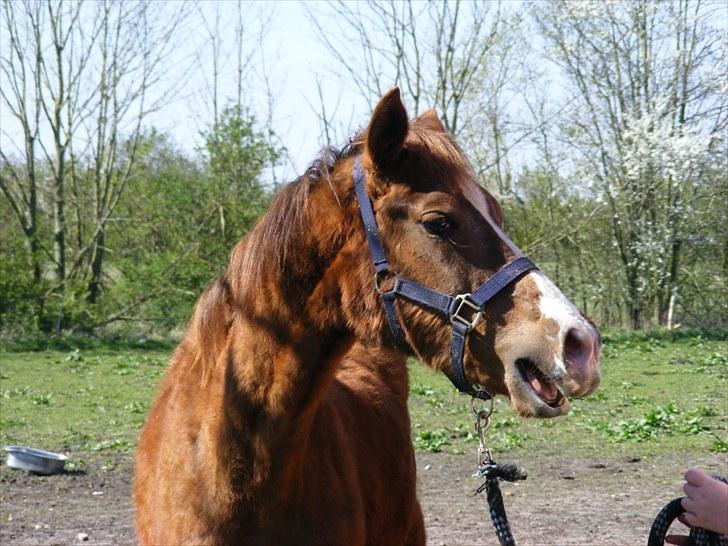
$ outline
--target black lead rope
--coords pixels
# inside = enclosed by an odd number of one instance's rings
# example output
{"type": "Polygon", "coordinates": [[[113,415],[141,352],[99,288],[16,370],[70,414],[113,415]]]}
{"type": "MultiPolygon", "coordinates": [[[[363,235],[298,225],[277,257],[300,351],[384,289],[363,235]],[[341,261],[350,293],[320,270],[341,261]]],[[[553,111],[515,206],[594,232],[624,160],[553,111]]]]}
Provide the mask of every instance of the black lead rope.
{"type": "Polygon", "coordinates": [[[480,465],[475,477],[485,477],[485,481],[476,491],[476,495],[485,491],[491,520],[501,546],[516,546],[507,517],[500,489],[499,480],[513,481],[526,480],[527,474],[512,464],[499,464],[491,461],[480,465]]]}
{"type": "MultiPolygon", "coordinates": [[[[500,489],[499,480],[513,481],[526,480],[527,474],[512,464],[499,464],[490,459],[489,453],[485,462],[480,464],[475,476],[485,478],[485,482],[476,490],[476,495],[485,491],[492,523],[501,546],[516,546],[506,514],[500,489]]],[[[663,546],[667,532],[672,524],[685,510],[682,506],[682,498],[676,498],[667,504],[658,514],[652,525],[647,546],[663,546]]],[[[690,531],[687,546],[728,546],[728,537],[724,535],[698,527],[693,527],[690,531]]],[[[721,476],[712,476],[716,479],[728,483],[727,479],[721,476]]]]}
{"type": "MultiPolygon", "coordinates": [[[[652,525],[647,546],[663,546],[665,537],[670,526],[678,516],[685,512],[681,503],[683,498],[677,498],[668,503],[658,514],[652,525]]],[[[698,527],[693,527],[690,531],[688,541],[688,546],[728,546],[728,539],[723,535],[698,527]]],[[[725,477],[718,476],[712,476],[716,479],[728,483],[725,477]]]]}
{"type": "Polygon", "coordinates": [[[489,400],[489,408],[476,410],[476,402],[474,398],[471,403],[472,409],[475,416],[475,427],[479,441],[478,454],[478,468],[473,476],[477,478],[485,478],[484,483],[475,491],[476,495],[485,491],[491,520],[501,546],[516,546],[507,517],[500,488],[499,480],[503,480],[513,482],[527,479],[527,473],[513,464],[499,464],[494,461],[485,440],[485,434],[490,424],[490,420],[493,410],[493,400],[489,400]]]}

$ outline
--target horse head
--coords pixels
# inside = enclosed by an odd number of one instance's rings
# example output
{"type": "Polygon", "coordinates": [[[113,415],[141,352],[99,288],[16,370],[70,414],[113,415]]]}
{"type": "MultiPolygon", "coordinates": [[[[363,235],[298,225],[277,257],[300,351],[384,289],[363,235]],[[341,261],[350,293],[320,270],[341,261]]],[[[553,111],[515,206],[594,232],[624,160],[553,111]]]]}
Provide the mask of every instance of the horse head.
{"type": "MultiPolygon", "coordinates": [[[[442,294],[469,294],[492,279],[510,263],[524,256],[503,231],[503,212],[496,199],[477,184],[467,159],[432,110],[410,122],[396,88],[381,99],[364,134],[362,153],[356,165],[371,205],[377,236],[389,265],[377,279],[377,289],[383,294],[391,291],[399,277],[442,294]]],[[[469,323],[464,341],[461,372],[467,384],[508,396],[514,409],[523,416],[554,417],[568,412],[568,397],[584,396],[594,391],[600,382],[599,359],[601,342],[595,327],[536,266],[513,276],[482,308],[466,309],[469,323]]],[[[397,325],[407,349],[423,361],[454,379],[458,373],[453,364],[452,316],[445,317],[411,299],[399,297],[394,305],[397,325]]]]}

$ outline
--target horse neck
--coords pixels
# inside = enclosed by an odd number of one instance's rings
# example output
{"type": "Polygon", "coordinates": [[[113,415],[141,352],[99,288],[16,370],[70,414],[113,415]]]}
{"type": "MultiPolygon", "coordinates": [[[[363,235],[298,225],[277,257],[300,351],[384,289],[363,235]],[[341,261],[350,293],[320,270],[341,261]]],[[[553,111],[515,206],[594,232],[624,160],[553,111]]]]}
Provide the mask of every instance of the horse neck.
{"type": "MultiPolygon", "coordinates": [[[[224,395],[226,426],[237,431],[235,438],[254,439],[256,458],[276,460],[276,453],[289,449],[292,442],[305,441],[317,410],[334,375],[337,365],[358,338],[366,343],[378,344],[378,338],[372,338],[372,331],[383,330],[383,320],[374,313],[366,320],[361,319],[366,311],[379,308],[368,277],[361,279],[368,256],[355,202],[351,196],[351,185],[345,180],[333,181],[333,189],[322,180],[310,188],[301,225],[289,227],[299,230],[286,250],[284,261],[277,265],[271,261],[262,268],[254,290],[235,289],[236,278],[242,278],[239,264],[253,260],[271,260],[270,256],[233,255],[227,277],[232,286],[233,316],[219,373],[224,395]]],[[[236,252],[250,253],[251,249],[264,250],[251,239],[266,231],[264,226],[255,230],[236,252]]],[[[273,212],[272,219],[280,220],[273,212]]]]}

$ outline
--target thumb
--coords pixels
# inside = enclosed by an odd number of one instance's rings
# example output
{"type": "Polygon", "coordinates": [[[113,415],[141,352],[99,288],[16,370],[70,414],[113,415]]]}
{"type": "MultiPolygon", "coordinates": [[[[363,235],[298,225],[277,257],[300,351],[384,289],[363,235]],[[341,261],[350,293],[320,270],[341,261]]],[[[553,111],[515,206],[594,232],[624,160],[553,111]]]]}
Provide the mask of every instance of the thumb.
{"type": "Polygon", "coordinates": [[[705,474],[697,469],[693,469],[691,468],[686,471],[684,475],[686,482],[692,485],[696,486],[700,486],[704,481],[711,479],[705,474]]]}

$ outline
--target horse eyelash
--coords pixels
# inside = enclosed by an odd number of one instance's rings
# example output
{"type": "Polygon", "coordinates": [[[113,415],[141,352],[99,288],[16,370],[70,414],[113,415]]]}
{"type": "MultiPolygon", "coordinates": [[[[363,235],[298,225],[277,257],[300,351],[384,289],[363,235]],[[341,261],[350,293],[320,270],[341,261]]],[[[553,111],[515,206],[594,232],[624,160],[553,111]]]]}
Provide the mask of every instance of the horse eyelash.
{"type": "Polygon", "coordinates": [[[461,244],[454,241],[451,237],[447,237],[447,241],[454,246],[461,248],[470,248],[473,246],[471,245],[461,244]]]}
{"type": "MultiPolygon", "coordinates": [[[[455,247],[462,248],[471,248],[472,245],[461,244],[452,239],[450,236],[442,237],[436,234],[431,233],[428,231],[428,236],[434,237],[445,240],[449,243],[455,247]]],[[[419,220],[418,224],[423,224],[425,223],[419,220]]],[[[455,225],[452,221],[450,225],[455,225]]]]}

